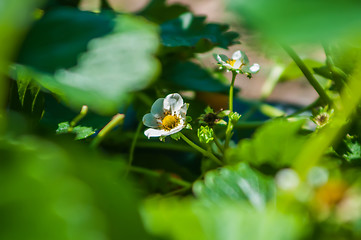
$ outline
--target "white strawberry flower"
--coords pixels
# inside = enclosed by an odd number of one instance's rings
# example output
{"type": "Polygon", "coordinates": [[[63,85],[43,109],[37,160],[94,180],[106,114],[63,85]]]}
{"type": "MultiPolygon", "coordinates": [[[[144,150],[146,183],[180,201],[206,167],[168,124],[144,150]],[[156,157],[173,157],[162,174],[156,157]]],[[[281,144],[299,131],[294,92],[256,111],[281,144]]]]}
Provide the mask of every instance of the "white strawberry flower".
{"type": "Polygon", "coordinates": [[[216,53],[215,58],[217,60],[218,64],[220,64],[221,68],[226,68],[228,72],[229,71],[235,71],[238,73],[244,73],[249,77],[253,76],[251,75],[255,73],[256,73],[260,70],[260,66],[256,63],[252,65],[249,64],[249,61],[247,56],[243,51],[237,50],[239,51],[234,52],[232,56],[232,58],[228,58],[228,57],[222,54],[217,54],[216,53]]]}
{"type": "Polygon", "coordinates": [[[143,124],[149,128],[144,133],[148,138],[153,137],[164,137],[178,132],[182,130],[186,126],[186,122],[187,104],[183,102],[182,97],[178,93],[168,94],[165,98],[160,98],[156,100],[153,104],[151,108],[151,112],[144,115],[143,120],[143,124]]]}

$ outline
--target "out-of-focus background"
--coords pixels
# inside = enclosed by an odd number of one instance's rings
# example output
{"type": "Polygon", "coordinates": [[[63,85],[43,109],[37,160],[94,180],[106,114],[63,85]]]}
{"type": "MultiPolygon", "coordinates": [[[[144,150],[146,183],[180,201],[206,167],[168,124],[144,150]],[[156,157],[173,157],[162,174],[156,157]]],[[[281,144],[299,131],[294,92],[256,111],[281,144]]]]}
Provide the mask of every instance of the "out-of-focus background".
{"type": "MultiPolygon", "coordinates": [[[[275,66],[275,62],[279,61],[285,64],[293,62],[285,53],[283,56],[282,48],[274,49],[280,59],[270,58],[271,53],[267,55],[267,51],[273,51],[266,49],[262,42],[255,33],[246,31],[242,26],[243,24],[242,19],[237,19],[226,7],[226,1],[222,0],[167,0],[168,5],[177,3],[186,5],[197,15],[202,15],[206,16],[208,22],[219,22],[229,24],[232,30],[241,34],[240,40],[241,44],[235,45],[226,50],[219,48],[214,49],[212,53],[221,53],[231,57],[233,52],[240,49],[246,52],[249,58],[251,63],[258,63],[262,66],[259,73],[254,75],[251,80],[244,77],[237,79],[235,85],[241,89],[240,96],[250,99],[261,99],[263,87],[267,78],[271,77],[272,71],[278,70],[270,68],[275,66]]],[[[309,84],[305,78],[301,76],[291,81],[286,81],[278,83],[274,90],[267,98],[267,101],[289,103],[297,105],[307,105],[313,102],[317,99],[317,93],[309,84]]],[[[140,10],[146,6],[149,0],[139,0],[135,1],[129,0],[108,0],[114,9],[124,12],[135,12],[140,10]]],[[[321,62],[324,62],[324,56],[320,49],[308,49],[303,46],[298,48],[303,51],[300,54],[302,58],[309,58],[316,59],[321,62]]],[[[82,9],[87,10],[91,10],[98,9],[101,0],[82,0],[82,9]]],[[[210,67],[216,64],[211,54],[207,53],[208,54],[199,56],[203,59],[202,63],[210,67]]],[[[226,75],[230,78],[230,73],[226,75]]]]}

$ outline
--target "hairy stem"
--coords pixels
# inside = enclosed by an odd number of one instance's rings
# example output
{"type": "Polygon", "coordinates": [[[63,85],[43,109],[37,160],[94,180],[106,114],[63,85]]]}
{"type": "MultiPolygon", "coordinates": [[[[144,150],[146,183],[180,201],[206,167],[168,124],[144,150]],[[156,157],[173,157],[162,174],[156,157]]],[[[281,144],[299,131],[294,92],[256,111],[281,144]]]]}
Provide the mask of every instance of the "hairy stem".
{"type": "Polygon", "coordinates": [[[321,99],[322,99],[324,103],[332,105],[332,101],[325,91],[304,63],[294,50],[290,47],[286,45],[282,45],[284,49],[293,60],[302,72],[306,78],[319,95],[321,99]]]}
{"type": "MultiPolygon", "coordinates": [[[[143,174],[154,177],[160,177],[164,174],[161,172],[159,172],[144,168],[132,166],[130,167],[130,171],[143,174]]],[[[191,187],[192,184],[188,182],[181,179],[176,178],[172,177],[169,177],[169,181],[180,186],[185,187],[191,187]]]]}
{"type": "Polygon", "coordinates": [[[223,154],[224,150],[218,138],[214,132],[213,134],[214,142],[221,153],[223,154]]]}
{"type": "Polygon", "coordinates": [[[234,85],[237,74],[235,71],[232,71],[232,79],[229,91],[229,109],[232,113],[233,111],[233,101],[234,89],[234,85]]]}
{"type": "Polygon", "coordinates": [[[181,138],[188,144],[202,154],[207,157],[211,159],[216,163],[219,165],[223,165],[221,161],[210,152],[205,150],[194,143],[189,139],[182,133],[180,133],[181,138]]]}
{"type": "MultiPolygon", "coordinates": [[[[234,89],[234,85],[237,74],[237,72],[233,71],[232,72],[232,79],[229,91],[229,106],[230,114],[234,113],[233,112],[233,98],[234,92],[233,94],[234,89]]],[[[226,132],[226,137],[224,146],[224,150],[226,150],[228,148],[230,140],[233,134],[233,124],[229,117],[228,118],[228,122],[226,132]]]]}
{"type": "Polygon", "coordinates": [[[71,121],[69,125],[70,125],[69,129],[67,130],[70,132],[72,131],[75,126],[76,126],[79,121],[85,117],[88,111],[88,107],[87,105],[83,105],[81,110],[79,114],[71,121]]]}
{"type": "Polygon", "coordinates": [[[130,149],[128,165],[125,175],[125,177],[127,176],[131,167],[134,157],[134,153],[136,145],[137,140],[141,131],[141,129],[143,124],[144,123],[140,122],[139,123],[134,136],[132,141],[130,149]]]}
{"type": "Polygon", "coordinates": [[[95,148],[96,147],[97,147],[106,135],[114,128],[122,122],[123,122],[125,115],[123,114],[116,114],[113,118],[98,134],[94,139],[91,144],[91,147],[95,148]]]}

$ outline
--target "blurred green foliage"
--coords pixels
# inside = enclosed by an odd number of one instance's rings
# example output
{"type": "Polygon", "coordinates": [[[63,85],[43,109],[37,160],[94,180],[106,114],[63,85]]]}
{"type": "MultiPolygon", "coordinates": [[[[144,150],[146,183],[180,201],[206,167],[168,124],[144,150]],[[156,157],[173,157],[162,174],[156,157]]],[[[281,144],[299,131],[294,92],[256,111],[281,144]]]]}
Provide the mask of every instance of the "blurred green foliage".
{"type": "Polygon", "coordinates": [[[221,169],[207,172],[204,177],[204,180],[200,181],[196,181],[193,185],[193,191],[197,198],[204,201],[209,201],[212,203],[216,204],[222,201],[230,201],[239,202],[243,201],[248,202],[256,209],[263,210],[267,204],[268,200],[272,198],[275,192],[275,186],[272,180],[263,176],[259,173],[256,172],[245,163],[240,163],[233,166],[228,166],[221,169]]]}
{"type": "Polygon", "coordinates": [[[0,239],[105,239],[119,239],[119,236],[126,239],[146,239],[146,235],[142,227],[137,211],[134,191],[130,185],[122,179],[122,165],[116,158],[111,159],[88,150],[83,146],[72,143],[63,143],[59,144],[33,136],[26,136],[16,139],[2,137],[0,141],[1,166],[0,171],[0,190],[1,194],[0,207],[1,222],[0,233],[0,239]]]}
{"type": "Polygon", "coordinates": [[[104,36],[110,33],[114,30],[116,23],[109,16],[83,11],[68,7],[58,7],[46,12],[38,21],[36,21],[27,35],[22,45],[17,59],[18,63],[27,65],[41,71],[52,73],[59,69],[72,67],[76,65],[79,59],[79,54],[83,53],[87,50],[90,40],[104,36]]]}
{"type": "Polygon", "coordinates": [[[224,149],[225,127],[213,123],[228,120],[222,109],[227,104],[228,80],[219,69],[205,67],[199,53],[209,52],[217,47],[226,49],[238,42],[239,34],[229,30],[229,25],[207,22],[205,17],[193,15],[189,7],[178,4],[167,4],[165,0],[153,0],[144,8],[136,13],[125,13],[114,10],[107,0],[101,2],[100,9],[93,11],[79,10],[79,0],[49,0],[42,3],[35,1],[5,1],[0,7],[0,40],[4,43],[0,47],[0,74],[7,77],[0,77],[0,134],[0,239],[219,239],[360,239],[361,206],[360,149],[361,54],[359,36],[361,5],[356,0],[338,1],[334,0],[304,1],[278,0],[231,1],[229,6],[240,18],[244,26],[290,49],[285,43],[314,43],[325,52],[325,61],[293,58],[294,62],[277,69],[261,100],[253,102],[235,98],[234,107],[238,112],[227,115],[231,121],[235,115],[238,122],[229,148],[224,149]],[[142,133],[142,116],[149,111],[155,99],[184,90],[184,101],[191,104],[186,117],[193,126],[184,131],[187,137],[205,151],[211,152],[219,161],[217,165],[180,141],[180,134],[162,141],[146,138],[142,133]],[[264,102],[278,81],[294,79],[305,76],[313,86],[320,84],[318,91],[329,97],[328,105],[319,100],[301,109],[281,103],[274,106],[264,102]],[[310,118],[321,117],[317,108],[333,110],[334,114],[322,119],[322,127],[313,125],[310,118]],[[207,129],[208,139],[198,141],[196,129],[207,129]],[[111,115],[123,112],[125,118],[115,123],[111,115]],[[89,114],[77,115],[82,105],[89,106],[89,114]],[[211,111],[207,104],[220,107],[211,111]],[[209,110],[198,121],[205,108],[209,110]]]}
{"type": "Polygon", "coordinates": [[[260,166],[263,164],[267,164],[276,168],[290,167],[294,159],[299,153],[308,137],[301,134],[302,127],[305,123],[304,119],[293,122],[289,122],[282,120],[277,120],[266,124],[258,129],[254,134],[252,139],[245,139],[239,142],[236,148],[230,150],[228,154],[227,158],[230,163],[239,162],[247,162],[255,166],[260,166]],[[262,149],[262,151],[258,151],[258,149],[262,149]]]}
{"type": "Polygon", "coordinates": [[[290,212],[286,213],[279,211],[270,206],[266,209],[262,211],[258,211],[245,205],[220,200],[216,205],[209,205],[201,201],[197,201],[189,199],[184,199],[180,200],[176,199],[151,199],[146,202],[142,211],[142,215],[146,225],[146,228],[156,235],[172,239],[188,239],[193,240],[207,239],[211,240],[232,239],[240,239],[245,238],[250,239],[261,240],[265,239],[274,240],[299,239],[306,231],[301,232],[305,222],[300,218],[290,212]]]}
{"type": "Polygon", "coordinates": [[[301,1],[289,0],[256,0],[252,1],[230,1],[229,9],[239,14],[242,18],[247,26],[260,32],[266,37],[270,39],[285,42],[315,42],[335,40],[339,39],[343,36],[360,34],[359,30],[361,25],[361,2],[357,0],[320,0],[316,1],[308,0],[301,1]]]}
{"type": "MultiPolygon", "coordinates": [[[[114,31],[110,34],[102,38],[98,38],[89,43],[87,52],[82,54],[77,65],[68,70],[62,68],[70,66],[64,66],[55,59],[55,65],[51,67],[60,68],[54,75],[47,75],[38,73],[34,73],[34,79],[42,86],[59,95],[70,105],[74,107],[79,107],[85,104],[89,106],[92,110],[105,114],[114,113],[118,109],[129,101],[128,96],[129,92],[144,88],[158,73],[159,63],[152,57],[158,46],[158,40],[156,34],[156,27],[137,18],[123,15],[114,19],[114,31]]],[[[65,15],[59,17],[69,21],[72,19],[71,14],[75,14],[72,9],[60,9],[59,12],[65,15]]],[[[66,55],[65,63],[70,64],[66,59],[75,53],[79,54],[78,49],[68,55],[60,50],[56,47],[50,47],[56,51],[66,55]]],[[[89,36],[83,35],[79,32],[80,39],[84,38],[87,42],[89,36]]],[[[81,21],[87,21],[87,14],[84,20],[81,15],[84,14],[79,11],[81,21]]],[[[104,22],[100,21],[96,23],[103,29],[104,22]]],[[[57,17],[57,12],[50,11],[47,15],[52,13],[57,17]]],[[[79,42],[76,40],[70,40],[70,44],[79,42]]],[[[98,31],[98,28],[90,23],[88,24],[93,27],[98,31]]],[[[109,21],[113,21],[107,16],[103,17],[109,21]]],[[[91,31],[81,28],[87,34],[91,31]]],[[[83,39],[79,44],[84,45],[83,39]]],[[[84,25],[80,23],[78,27],[84,25]]],[[[55,41],[60,41],[57,37],[55,41]]],[[[49,58],[47,54],[44,57],[49,58]]],[[[40,66],[38,69],[42,70],[40,66]]]]}

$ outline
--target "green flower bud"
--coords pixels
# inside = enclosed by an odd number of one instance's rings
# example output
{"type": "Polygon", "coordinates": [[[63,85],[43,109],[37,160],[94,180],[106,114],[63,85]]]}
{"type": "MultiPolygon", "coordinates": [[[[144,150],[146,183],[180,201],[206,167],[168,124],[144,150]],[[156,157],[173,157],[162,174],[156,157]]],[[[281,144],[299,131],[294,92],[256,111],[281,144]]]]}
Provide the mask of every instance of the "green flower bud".
{"type": "Polygon", "coordinates": [[[200,126],[202,127],[198,128],[197,134],[199,139],[201,143],[207,143],[214,140],[213,135],[214,134],[213,129],[208,127],[209,126],[200,126]]]}

